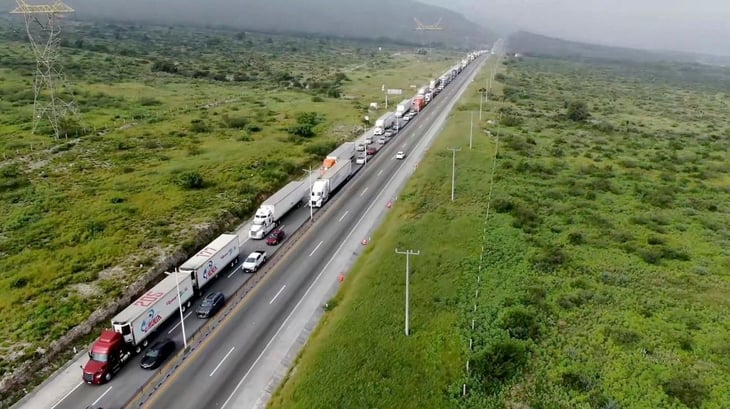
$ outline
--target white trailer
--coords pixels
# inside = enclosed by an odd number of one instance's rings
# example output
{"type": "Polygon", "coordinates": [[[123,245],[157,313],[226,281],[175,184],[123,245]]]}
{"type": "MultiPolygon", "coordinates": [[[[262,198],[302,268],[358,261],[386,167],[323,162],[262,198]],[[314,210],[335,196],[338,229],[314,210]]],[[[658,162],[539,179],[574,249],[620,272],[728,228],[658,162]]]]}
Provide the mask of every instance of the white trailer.
{"type": "Polygon", "coordinates": [[[410,111],[412,104],[412,100],[410,99],[405,99],[399,103],[396,110],[395,115],[398,118],[402,117],[405,114],[409,111],[410,111]]]}
{"type": "Polygon", "coordinates": [[[432,80],[431,80],[429,84],[429,89],[433,91],[437,86],[438,84],[437,85],[438,80],[436,79],[432,80]]]}
{"type": "Polygon", "coordinates": [[[239,239],[237,234],[222,234],[179,267],[179,271],[187,274],[192,277],[194,286],[197,291],[201,289],[221,271],[229,265],[233,265],[237,262],[239,254],[239,239]]]}
{"type": "Polygon", "coordinates": [[[164,279],[113,318],[111,322],[114,331],[122,335],[126,343],[133,346],[146,345],[145,339],[150,335],[169,318],[178,312],[177,285],[180,289],[180,303],[184,306],[190,307],[190,299],[194,296],[193,279],[188,273],[171,273],[164,279]]]}
{"type": "Polygon", "coordinates": [[[344,162],[339,162],[313,183],[312,191],[310,199],[310,206],[317,208],[322,207],[331,196],[333,192],[349,178],[352,168],[352,161],[342,161],[344,162]]]}
{"type": "Polygon", "coordinates": [[[256,212],[248,234],[249,238],[254,239],[263,239],[277,224],[280,219],[286,214],[304,201],[308,193],[309,185],[306,180],[292,181],[263,202],[256,212]]]}
{"type": "Polygon", "coordinates": [[[392,112],[387,112],[376,120],[373,132],[375,136],[376,135],[381,135],[384,133],[385,129],[390,128],[393,124],[395,120],[395,114],[392,112]]]}

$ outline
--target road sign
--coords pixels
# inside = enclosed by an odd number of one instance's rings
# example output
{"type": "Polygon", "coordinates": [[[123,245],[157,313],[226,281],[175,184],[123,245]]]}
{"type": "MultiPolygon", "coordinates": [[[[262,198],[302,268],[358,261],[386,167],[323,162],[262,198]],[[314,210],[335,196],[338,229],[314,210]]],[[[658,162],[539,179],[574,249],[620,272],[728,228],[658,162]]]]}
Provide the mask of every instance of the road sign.
{"type": "Polygon", "coordinates": [[[402,89],[387,89],[387,94],[392,95],[402,95],[403,91],[402,89]]]}

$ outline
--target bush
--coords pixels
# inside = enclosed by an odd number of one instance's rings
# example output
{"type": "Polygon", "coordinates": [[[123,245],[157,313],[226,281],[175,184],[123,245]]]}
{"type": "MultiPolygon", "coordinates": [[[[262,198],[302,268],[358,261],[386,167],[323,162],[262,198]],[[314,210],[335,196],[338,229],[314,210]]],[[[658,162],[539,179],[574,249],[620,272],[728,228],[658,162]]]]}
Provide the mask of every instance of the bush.
{"type": "Polygon", "coordinates": [[[527,362],[529,357],[529,351],[525,344],[521,341],[512,339],[508,339],[495,343],[482,352],[477,354],[474,360],[474,372],[487,388],[494,387],[493,382],[504,382],[516,376],[527,362]]]}
{"type": "Polygon", "coordinates": [[[688,407],[693,408],[697,408],[701,407],[704,401],[708,396],[708,391],[706,386],[694,375],[686,373],[682,373],[671,378],[662,384],[664,392],[669,396],[675,398],[688,407]]]}
{"type": "Polygon", "coordinates": [[[505,311],[500,318],[500,327],[508,332],[509,335],[514,338],[524,340],[530,339],[535,340],[539,337],[540,329],[534,313],[523,307],[517,307],[505,311]]]}
{"type": "Polygon", "coordinates": [[[590,116],[586,102],[580,101],[573,101],[568,104],[567,109],[567,117],[571,120],[577,122],[581,122],[587,120],[590,116]]]}
{"type": "Polygon", "coordinates": [[[200,119],[195,119],[191,121],[191,126],[190,130],[193,132],[198,133],[204,133],[209,132],[210,129],[206,122],[200,119]]]}
{"type": "Polygon", "coordinates": [[[337,143],[332,141],[325,141],[323,142],[319,142],[309,145],[307,145],[304,149],[305,152],[317,157],[318,158],[322,158],[331,152],[337,147],[337,143]]]}
{"type": "Polygon", "coordinates": [[[181,175],[178,178],[178,184],[182,187],[188,189],[199,189],[204,187],[204,179],[200,173],[192,171],[181,173],[181,175]]]}
{"type": "Polygon", "coordinates": [[[223,120],[226,127],[236,129],[244,129],[249,123],[249,118],[244,116],[232,117],[227,116],[229,115],[224,115],[223,120]]]}

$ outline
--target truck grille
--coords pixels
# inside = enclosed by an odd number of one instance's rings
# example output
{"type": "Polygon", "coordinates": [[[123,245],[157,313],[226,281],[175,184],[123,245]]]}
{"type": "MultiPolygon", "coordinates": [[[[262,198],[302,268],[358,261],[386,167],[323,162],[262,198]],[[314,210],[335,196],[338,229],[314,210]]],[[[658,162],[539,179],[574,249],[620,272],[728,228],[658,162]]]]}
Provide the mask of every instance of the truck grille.
{"type": "Polygon", "coordinates": [[[83,378],[84,382],[91,383],[93,382],[93,374],[85,373],[83,373],[83,378]]]}

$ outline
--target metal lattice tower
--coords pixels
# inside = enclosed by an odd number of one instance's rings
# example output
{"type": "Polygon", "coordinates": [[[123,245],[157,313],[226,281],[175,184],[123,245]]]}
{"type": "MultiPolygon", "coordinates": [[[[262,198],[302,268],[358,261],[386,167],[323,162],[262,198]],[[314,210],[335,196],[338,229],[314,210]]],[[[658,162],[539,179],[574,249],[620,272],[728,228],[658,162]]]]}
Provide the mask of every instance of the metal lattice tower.
{"type": "Polygon", "coordinates": [[[75,11],[60,0],[54,0],[52,4],[37,5],[29,4],[24,0],[16,0],[17,6],[10,14],[22,14],[25,18],[27,33],[37,62],[34,80],[34,99],[33,132],[35,132],[40,122],[44,119],[48,120],[57,140],[61,135],[61,121],[69,115],[76,115],[77,111],[72,96],[65,102],[60,96],[60,90],[68,88],[58,62],[60,43],[60,27],[59,20],[63,14],[68,14],[75,11]]]}

